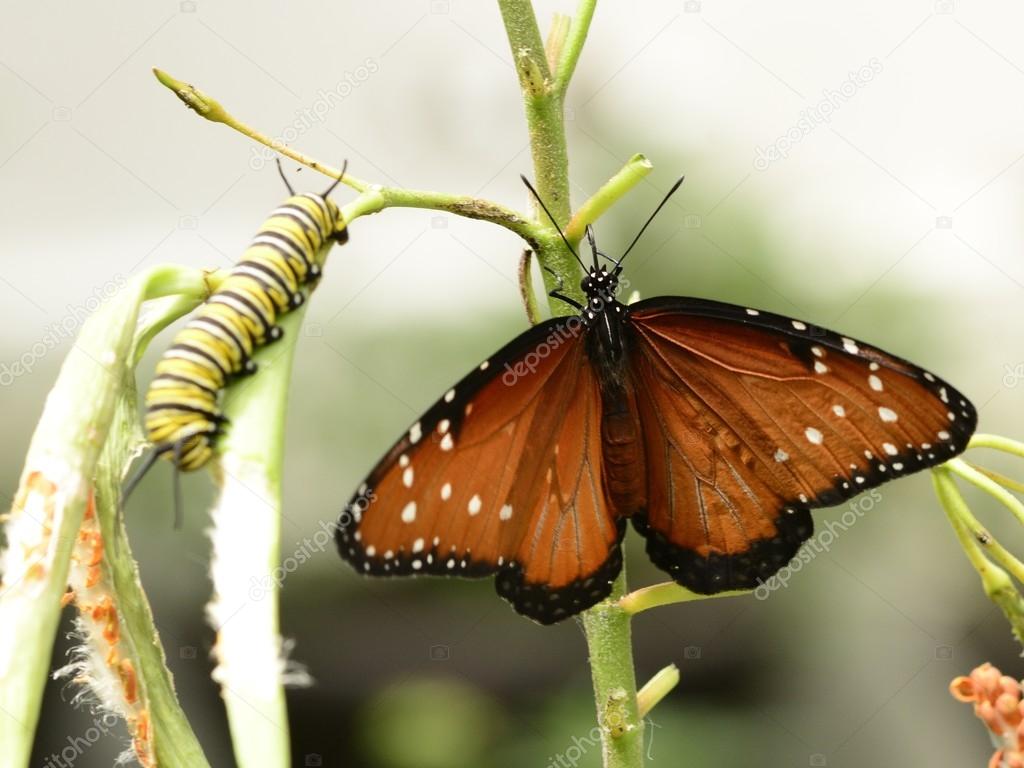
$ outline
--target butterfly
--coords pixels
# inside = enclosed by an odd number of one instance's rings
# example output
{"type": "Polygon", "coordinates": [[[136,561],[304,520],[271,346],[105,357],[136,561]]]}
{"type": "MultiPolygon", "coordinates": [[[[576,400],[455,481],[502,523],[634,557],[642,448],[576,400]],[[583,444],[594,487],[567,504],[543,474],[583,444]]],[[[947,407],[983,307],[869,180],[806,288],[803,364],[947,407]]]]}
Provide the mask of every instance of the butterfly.
{"type": "Polygon", "coordinates": [[[946,461],[964,450],[977,424],[976,410],[960,392],[934,374],[868,344],[801,321],[762,310],[697,298],[661,296],[626,305],[618,300],[624,259],[682,179],[678,180],[617,262],[600,253],[590,229],[586,231],[593,258],[581,283],[585,306],[556,290],[550,294],[573,305],[577,314],[549,319],[520,334],[456,383],[399,438],[360,486],[338,521],[334,536],[341,557],[361,573],[373,576],[433,575],[495,578],[496,591],[518,612],[542,624],[556,623],[606,599],[622,566],[621,547],[628,521],[645,540],[649,559],[682,586],[702,594],[756,587],[790,561],[814,530],[810,510],[833,505],[887,481],[946,461]]]}

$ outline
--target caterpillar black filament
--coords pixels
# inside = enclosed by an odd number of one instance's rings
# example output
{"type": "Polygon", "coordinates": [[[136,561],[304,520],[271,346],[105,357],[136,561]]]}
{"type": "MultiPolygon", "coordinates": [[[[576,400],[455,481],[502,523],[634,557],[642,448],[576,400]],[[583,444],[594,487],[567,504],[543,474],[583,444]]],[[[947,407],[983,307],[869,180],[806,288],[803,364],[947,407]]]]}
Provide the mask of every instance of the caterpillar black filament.
{"type": "Polygon", "coordinates": [[[330,247],[347,242],[347,229],[336,204],[327,198],[341,178],[321,194],[295,194],[285,178],[291,196],[272,211],[230,273],[176,337],[156,367],[156,374],[146,395],[145,427],[153,447],[152,454],[125,488],[126,497],[158,457],[169,458],[180,471],[192,471],[203,467],[212,457],[215,442],[226,422],[219,405],[219,394],[237,377],[254,373],[257,367],[251,358],[255,350],[282,337],[276,319],[303,304],[306,290],[315,287],[330,247]]]}

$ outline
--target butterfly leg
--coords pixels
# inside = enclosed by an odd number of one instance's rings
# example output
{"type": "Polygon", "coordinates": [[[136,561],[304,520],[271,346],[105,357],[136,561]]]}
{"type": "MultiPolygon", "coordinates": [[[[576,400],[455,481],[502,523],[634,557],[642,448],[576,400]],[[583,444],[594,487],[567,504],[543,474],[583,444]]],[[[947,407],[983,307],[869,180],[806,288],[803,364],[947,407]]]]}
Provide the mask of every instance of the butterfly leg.
{"type": "Polygon", "coordinates": [[[548,293],[548,296],[559,299],[580,311],[584,309],[583,305],[571,298],[561,293],[564,286],[563,280],[555,271],[545,265],[543,269],[554,276],[558,282],[556,288],[548,293]]]}

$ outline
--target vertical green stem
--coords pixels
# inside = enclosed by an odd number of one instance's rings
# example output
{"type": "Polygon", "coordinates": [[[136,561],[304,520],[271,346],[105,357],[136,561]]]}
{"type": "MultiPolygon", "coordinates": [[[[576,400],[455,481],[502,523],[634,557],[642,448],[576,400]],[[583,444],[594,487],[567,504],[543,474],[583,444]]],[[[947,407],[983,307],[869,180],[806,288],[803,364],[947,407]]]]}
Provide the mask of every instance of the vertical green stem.
{"type": "MultiPolygon", "coordinates": [[[[551,46],[557,78],[552,74],[530,0],[498,0],[523,94],[534,165],[536,189],[559,228],[565,229],[571,216],[567,154],[563,114],[563,98],[586,37],[596,0],[582,0],[567,36],[563,36],[551,46]]],[[[582,622],[588,646],[605,768],[636,768],[642,765],[643,721],[639,716],[631,646],[630,615],[616,603],[626,592],[625,566],[608,600],[583,613],[582,622]]],[[[579,284],[580,266],[554,230],[537,243],[537,258],[545,269],[544,279],[549,291],[556,288],[579,301],[584,299],[579,284]]],[[[637,158],[631,176],[612,185],[620,195],[646,171],[642,158],[637,158]]],[[[573,307],[552,298],[551,309],[555,315],[573,313],[573,307]]],[[[602,206],[596,205],[595,218],[602,206]]]]}
{"type": "Polygon", "coordinates": [[[626,592],[626,577],[624,568],[613,587],[613,591],[608,600],[585,612],[582,619],[590,656],[590,664],[599,724],[602,735],[603,762],[604,768],[632,768],[643,765],[643,720],[639,717],[632,653],[630,615],[616,603],[626,592]]]}
{"type": "MultiPolygon", "coordinates": [[[[565,139],[562,92],[554,83],[532,5],[529,0],[498,0],[523,95],[535,176],[534,182],[538,193],[559,227],[563,228],[568,224],[571,212],[568,173],[568,157],[565,139]]],[[[556,232],[550,231],[548,236],[538,243],[537,258],[544,270],[544,278],[548,291],[554,290],[563,280],[562,292],[578,300],[583,298],[578,284],[581,273],[575,258],[565,248],[556,232]]],[[[565,315],[574,312],[573,307],[552,298],[550,304],[553,315],[565,315]]],[[[539,224],[547,225],[546,217],[541,213],[539,224]]]]}

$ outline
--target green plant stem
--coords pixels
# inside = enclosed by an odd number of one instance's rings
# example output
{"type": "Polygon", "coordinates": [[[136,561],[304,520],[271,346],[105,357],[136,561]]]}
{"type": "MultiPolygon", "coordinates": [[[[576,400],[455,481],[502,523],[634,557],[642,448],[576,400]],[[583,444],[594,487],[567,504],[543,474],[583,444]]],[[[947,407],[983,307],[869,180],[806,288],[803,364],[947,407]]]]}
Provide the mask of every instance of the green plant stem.
{"type": "Polygon", "coordinates": [[[570,28],[571,18],[559,13],[554,13],[545,43],[545,52],[549,72],[555,72],[558,66],[570,28]]]}
{"type": "Polygon", "coordinates": [[[24,766],[29,758],[70,567],[70,555],[80,529],[102,448],[108,435],[116,403],[123,394],[124,374],[132,357],[136,321],[141,301],[161,295],[157,284],[164,278],[173,283],[184,274],[191,275],[191,289],[198,300],[205,295],[205,282],[192,270],[157,268],[133,280],[86,320],[63,364],[32,438],[16,497],[5,531],[8,548],[0,553],[0,567],[4,578],[0,593],[0,766],[24,766]]]}
{"type": "Polygon", "coordinates": [[[213,596],[206,612],[217,634],[214,650],[217,665],[213,677],[221,686],[237,764],[242,768],[256,767],[281,768],[290,765],[290,738],[284,690],[284,663],[278,623],[279,583],[272,577],[280,562],[284,420],[294,352],[306,304],[279,319],[284,335],[279,342],[261,348],[254,356],[260,374],[228,389],[223,408],[232,425],[218,445],[221,493],[211,513],[213,596]]]}
{"type": "Polygon", "coordinates": [[[1024,505],[1018,499],[992,479],[972,467],[961,459],[953,459],[945,464],[948,469],[987,493],[1008,508],[1021,524],[1024,524],[1024,505]]]}
{"type": "MultiPolygon", "coordinates": [[[[950,471],[943,466],[932,469],[934,488],[942,506],[966,555],[981,579],[985,593],[1004,613],[1018,642],[1024,643],[1024,601],[1006,571],[991,562],[985,555],[978,534],[978,529],[972,530],[968,522],[973,516],[958,489],[950,471]]],[[[987,536],[981,535],[981,540],[988,544],[987,536]]]]}
{"type": "MultiPolygon", "coordinates": [[[[166,656],[127,536],[119,509],[124,470],[142,440],[137,414],[137,401],[132,371],[125,369],[123,393],[101,456],[96,479],[96,512],[103,539],[103,580],[90,590],[87,579],[78,578],[76,582],[86,581],[76,598],[76,605],[95,600],[104,589],[111,595],[121,627],[117,648],[120,657],[132,662],[138,682],[139,700],[124,714],[136,717],[132,734],[150,747],[158,765],[170,768],[198,768],[209,765],[176,695],[173,677],[166,665],[166,656]],[[138,718],[140,710],[144,710],[148,718],[145,731],[140,732],[138,718]]],[[[136,361],[156,331],[194,308],[201,297],[191,293],[182,293],[156,303],[158,307],[146,306],[140,316],[139,327],[136,332],[136,361]]],[[[102,661],[107,651],[106,638],[93,626],[85,641],[93,645],[92,659],[102,661]]],[[[184,287],[163,281],[161,290],[180,289],[184,287]]],[[[202,274],[203,282],[210,284],[209,275],[202,274]]]]}
{"type": "Polygon", "coordinates": [[[968,449],[985,447],[1013,454],[1024,459],[1024,443],[1019,442],[1002,436],[986,434],[975,434],[971,439],[968,445],[968,449]]]}
{"type": "MultiPolygon", "coordinates": [[[[532,155],[536,190],[559,228],[565,228],[571,212],[568,173],[568,157],[565,138],[563,108],[563,92],[555,87],[531,2],[527,0],[498,0],[522,92],[532,155]]],[[[566,250],[559,235],[540,212],[537,225],[548,235],[536,243],[535,252],[543,271],[543,279],[548,292],[560,287],[563,293],[581,303],[585,300],[578,283],[582,273],[575,257],[566,250]]],[[[567,315],[575,312],[574,307],[552,298],[549,303],[553,315],[567,315]]],[[[580,36],[585,39],[585,27],[580,36]]]]}
{"type": "MultiPolygon", "coordinates": [[[[498,0],[522,92],[534,165],[536,190],[560,229],[565,227],[570,217],[568,165],[563,116],[563,96],[581,50],[593,12],[594,1],[584,2],[563,43],[558,28],[552,34],[551,54],[558,57],[563,79],[554,84],[531,3],[527,0],[498,0]]],[[[602,736],[603,765],[607,768],[639,768],[643,761],[643,720],[639,717],[630,628],[630,616],[616,604],[626,591],[625,564],[608,599],[581,614],[588,649],[598,720],[602,736]]],[[[557,288],[580,303],[585,300],[579,285],[580,267],[575,256],[568,252],[555,228],[547,225],[548,235],[534,250],[543,270],[547,291],[557,288]]],[[[575,309],[549,296],[553,315],[571,314],[575,309]]],[[[520,277],[524,285],[528,277],[520,277]]]]}
{"type": "Polygon", "coordinates": [[[566,237],[572,242],[579,242],[584,235],[587,226],[592,224],[614,204],[651,172],[653,166],[643,154],[636,154],[607,182],[575,212],[565,230],[566,237]]]}
{"type": "Polygon", "coordinates": [[[680,680],[679,668],[675,664],[671,664],[658,671],[641,689],[637,695],[638,716],[643,719],[652,711],[655,706],[677,686],[680,680]]]}
{"type": "Polygon", "coordinates": [[[573,17],[555,69],[554,86],[563,99],[570,82],[583,48],[595,10],[597,0],[581,0],[573,17]]]}
{"type": "Polygon", "coordinates": [[[625,593],[626,578],[625,567],[614,583],[609,599],[584,612],[582,621],[587,642],[599,725],[602,731],[603,768],[635,768],[643,763],[643,721],[639,714],[632,654],[630,616],[616,603],[625,593]]]}
{"type": "MultiPolygon", "coordinates": [[[[534,247],[545,233],[525,215],[497,203],[464,195],[455,195],[433,191],[390,187],[369,182],[346,172],[343,183],[366,196],[359,198],[360,214],[373,213],[391,207],[409,207],[433,210],[441,210],[469,218],[485,220],[502,226],[516,233],[534,247]]],[[[275,140],[233,116],[215,100],[194,86],[183,82],[158,69],[153,71],[159,81],[174,92],[188,107],[204,118],[224,125],[296,162],[333,178],[339,178],[341,169],[321,162],[275,140]]]]}
{"type": "Polygon", "coordinates": [[[1003,487],[1019,493],[1024,493],[1024,482],[1013,479],[994,471],[969,462],[965,462],[968,466],[984,475],[1003,487]]]}
{"type": "MultiPolygon", "coordinates": [[[[963,531],[968,533],[979,551],[986,553],[1000,565],[1007,570],[1019,581],[1024,583],[1024,564],[1015,556],[1003,547],[980,521],[975,516],[957,490],[957,496],[960,501],[947,510],[948,514],[956,517],[963,531]]],[[[954,460],[944,465],[943,470],[970,479],[954,468],[954,460]]],[[[1001,488],[992,483],[996,490],[1005,493],[1001,488]]],[[[992,492],[990,487],[984,487],[986,491],[992,492]]]]}
{"type": "Polygon", "coordinates": [[[693,592],[673,582],[665,582],[636,590],[626,595],[619,601],[619,605],[627,614],[634,615],[658,607],[673,604],[716,598],[750,595],[751,590],[733,590],[709,595],[705,595],[693,592]]]}

